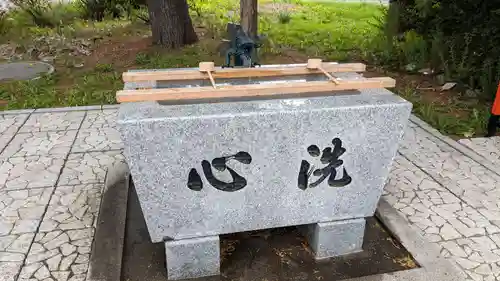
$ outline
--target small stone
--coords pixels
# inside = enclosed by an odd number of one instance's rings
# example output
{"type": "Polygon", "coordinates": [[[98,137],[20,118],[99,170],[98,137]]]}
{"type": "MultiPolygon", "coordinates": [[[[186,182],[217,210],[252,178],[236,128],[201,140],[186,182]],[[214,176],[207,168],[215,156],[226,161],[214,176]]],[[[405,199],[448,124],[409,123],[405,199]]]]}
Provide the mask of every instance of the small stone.
{"type": "Polygon", "coordinates": [[[430,227],[426,229],[425,232],[431,234],[439,234],[439,229],[436,227],[430,227]]]}
{"type": "Polygon", "coordinates": [[[456,262],[465,269],[471,269],[476,267],[480,265],[480,263],[468,260],[469,259],[461,258],[455,258],[456,262]]]}
{"type": "Polygon", "coordinates": [[[91,252],[91,247],[89,246],[81,246],[83,247],[78,247],[78,253],[82,254],[86,254],[91,252]]]}
{"type": "Polygon", "coordinates": [[[59,269],[63,271],[68,270],[71,265],[75,259],[77,255],[78,254],[74,253],[64,258],[63,259],[60,264],[60,268],[59,269]]]}
{"type": "Polygon", "coordinates": [[[88,264],[80,264],[76,265],[72,265],[71,267],[71,271],[72,270],[74,274],[82,274],[86,273],[88,266],[88,264]]]}
{"type": "Polygon", "coordinates": [[[68,281],[84,281],[86,277],[86,275],[82,274],[80,275],[75,275],[71,277],[68,281]]]}
{"type": "Polygon", "coordinates": [[[483,264],[479,266],[474,270],[477,273],[484,275],[487,275],[492,273],[490,266],[487,264],[483,264]]]}
{"type": "Polygon", "coordinates": [[[4,222],[0,221],[0,235],[6,235],[10,234],[11,231],[13,227],[13,225],[12,223],[4,222]]]}
{"type": "Polygon", "coordinates": [[[442,241],[442,237],[440,235],[432,234],[427,234],[423,236],[430,242],[433,243],[442,241]]]}
{"type": "Polygon", "coordinates": [[[453,88],[458,84],[453,82],[447,82],[449,83],[445,83],[441,88],[441,91],[447,91],[453,88]]]}
{"type": "Polygon", "coordinates": [[[60,247],[61,251],[64,256],[67,256],[76,251],[76,247],[75,246],[68,243],[64,244],[60,247]]]}
{"type": "Polygon", "coordinates": [[[52,217],[52,219],[60,223],[66,220],[72,216],[68,213],[62,213],[52,217]]]}
{"type": "Polygon", "coordinates": [[[39,280],[41,280],[50,277],[50,273],[48,269],[44,266],[43,266],[33,275],[39,280]]]}
{"type": "Polygon", "coordinates": [[[10,262],[6,263],[0,263],[0,280],[15,280],[13,279],[14,278],[10,279],[11,275],[12,277],[17,275],[21,267],[22,263],[23,262],[10,262]],[[3,278],[8,277],[5,279],[3,278]]]}
{"type": "Polygon", "coordinates": [[[405,66],[405,70],[411,72],[415,71],[417,67],[415,64],[408,64],[405,66]]]}
{"type": "Polygon", "coordinates": [[[431,218],[431,219],[434,223],[435,225],[440,227],[441,226],[447,222],[442,218],[441,217],[436,215],[432,215],[431,218]]]}
{"type": "Polygon", "coordinates": [[[489,252],[484,252],[483,251],[482,256],[485,261],[485,262],[490,263],[500,262],[500,256],[497,255],[493,253],[488,251],[489,252]]]}
{"type": "Polygon", "coordinates": [[[20,253],[14,253],[4,252],[0,252],[0,262],[22,262],[24,259],[24,255],[20,253]]]}
{"type": "Polygon", "coordinates": [[[484,279],[484,281],[496,281],[496,278],[493,276],[486,276],[484,279]]]}
{"type": "Polygon", "coordinates": [[[474,253],[470,255],[468,259],[475,262],[483,263],[484,261],[484,259],[476,252],[474,252],[474,253]]]}
{"type": "Polygon", "coordinates": [[[489,250],[497,249],[497,247],[495,243],[489,238],[485,236],[481,237],[472,237],[471,239],[481,247],[482,249],[489,250]]]}
{"type": "Polygon", "coordinates": [[[39,58],[44,62],[49,62],[49,63],[54,61],[55,59],[55,57],[53,56],[48,56],[44,57],[39,58]]]}
{"type": "Polygon", "coordinates": [[[58,269],[60,261],[61,261],[62,257],[60,254],[57,255],[47,260],[46,262],[48,266],[51,271],[56,270],[58,269]]]}
{"type": "Polygon", "coordinates": [[[67,223],[61,223],[59,227],[64,230],[69,230],[74,229],[85,228],[86,226],[79,221],[73,221],[75,222],[67,223]]]}
{"type": "Polygon", "coordinates": [[[79,254],[77,258],[75,259],[75,263],[88,263],[89,261],[89,254],[79,254]]]}
{"type": "Polygon", "coordinates": [[[442,246],[448,250],[449,250],[452,255],[458,257],[466,258],[467,256],[467,255],[464,250],[457,245],[455,241],[448,241],[440,244],[442,246]]]}
{"type": "Polygon", "coordinates": [[[44,252],[45,250],[41,244],[37,243],[33,243],[30,250],[30,254],[32,255],[38,253],[44,252]]]}
{"type": "Polygon", "coordinates": [[[460,238],[461,236],[452,226],[448,224],[444,224],[442,228],[441,229],[440,235],[442,236],[444,240],[450,240],[460,238]]]}
{"type": "Polygon", "coordinates": [[[14,199],[25,199],[29,197],[29,193],[28,190],[15,190],[17,191],[12,191],[7,194],[14,199]]]}
{"type": "Polygon", "coordinates": [[[58,223],[56,221],[48,219],[44,219],[41,224],[40,227],[40,231],[50,231],[57,228],[58,223]]]}
{"type": "MultiPolygon", "coordinates": [[[[419,70],[418,71],[418,72],[425,75],[429,75],[435,72],[432,69],[428,68],[424,68],[419,70]]],[[[415,67],[416,69],[416,66],[415,67]]]]}
{"type": "Polygon", "coordinates": [[[482,276],[478,274],[468,271],[467,274],[469,274],[474,281],[484,281],[482,276]]]}
{"type": "Polygon", "coordinates": [[[53,241],[48,242],[44,245],[46,249],[50,250],[58,247],[64,244],[65,243],[69,242],[69,238],[66,233],[61,233],[61,234],[52,240],[53,241]]]}
{"type": "Polygon", "coordinates": [[[18,234],[22,233],[35,232],[37,228],[39,223],[38,220],[20,220],[16,222],[16,224],[13,230],[12,229],[12,234],[18,234]]]}
{"type": "Polygon", "coordinates": [[[462,246],[464,250],[468,257],[472,252],[472,249],[467,245],[464,245],[462,246]]]}
{"type": "Polygon", "coordinates": [[[41,236],[41,233],[37,234],[36,242],[37,241],[38,241],[43,244],[44,244],[52,240],[58,236],[63,232],[59,230],[60,231],[53,231],[45,234],[45,236],[39,238],[38,235],[40,234],[41,236]]]}
{"type": "Polygon", "coordinates": [[[58,281],[67,281],[68,278],[70,273],[69,271],[55,271],[51,272],[52,276],[58,281]]]}
{"type": "Polygon", "coordinates": [[[36,272],[42,265],[42,263],[38,263],[40,262],[32,264],[31,264],[23,266],[19,277],[27,279],[31,277],[35,271],[36,272]]]}
{"type": "Polygon", "coordinates": [[[35,254],[29,254],[26,260],[27,263],[32,263],[42,261],[54,256],[58,254],[57,248],[53,250],[44,252],[42,252],[35,254]]]}
{"type": "Polygon", "coordinates": [[[74,230],[68,231],[67,232],[71,240],[72,241],[79,240],[85,238],[92,238],[92,229],[82,229],[78,230],[74,230]]]}
{"type": "Polygon", "coordinates": [[[8,248],[8,251],[13,252],[24,253],[28,250],[30,245],[32,242],[34,235],[35,234],[28,233],[27,234],[23,234],[18,237],[8,248]]]}
{"type": "Polygon", "coordinates": [[[497,226],[489,225],[491,226],[486,226],[486,230],[488,234],[492,234],[499,233],[500,231],[500,230],[497,226]]]}
{"type": "Polygon", "coordinates": [[[470,219],[465,217],[463,218],[459,218],[460,221],[465,224],[470,228],[472,228],[476,227],[476,223],[470,219]]]}

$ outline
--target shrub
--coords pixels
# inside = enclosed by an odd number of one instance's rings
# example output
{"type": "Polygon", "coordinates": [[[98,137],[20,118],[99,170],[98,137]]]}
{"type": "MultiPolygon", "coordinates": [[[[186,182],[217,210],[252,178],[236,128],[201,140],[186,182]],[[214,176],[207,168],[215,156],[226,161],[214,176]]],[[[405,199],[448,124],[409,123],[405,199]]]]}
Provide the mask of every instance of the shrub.
{"type": "Polygon", "coordinates": [[[281,24],[286,24],[290,22],[291,20],[291,13],[288,11],[279,11],[278,15],[278,19],[281,24]]]}
{"type": "Polygon", "coordinates": [[[0,10],[0,35],[6,34],[8,31],[10,27],[10,24],[8,14],[6,11],[0,10]]]}
{"type": "Polygon", "coordinates": [[[34,24],[40,27],[56,27],[56,22],[51,16],[49,12],[51,9],[50,2],[46,0],[12,0],[12,3],[17,7],[24,12],[29,15],[34,24]]]}
{"type": "Polygon", "coordinates": [[[13,4],[19,9],[8,12],[12,16],[12,20],[16,26],[22,26],[34,24],[38,27],[47,27],[51,28],[69,24],[81,16],[81,12],[77,6],[72,3],[62,3],[64,2],[53,3],[47,0],[12,0],[13,4]]]}
{"type": "Polygon", "coordinates": [[[452,1],[438,0],[399,0],[392,3],[386,18],[386,24],[381,28],[388,42],[396,41],[396,44],[388,43],[387,46],[397,46],[401,47],[396,53],[402,53],[407,64],[410,61],[424,59],[438,72],[443,72],[447,78],[458,80],[468,84],[473,87],[478,87],[492,96],[500,78],[500,36],[500,8],[497,1],[481,1],[459,0],[452,1]],[[392,29],[387,26],[396,22],[392,29]]]}
{"type": "Polygon", "coordinates": [[[103,20],[107,15],[113,18],[117,18],[126,15],[131,17],[134,9],[138,9],[146,5],[146,0],[79,0],[80,5],[84,13],[84,17],[88,19],[99,21],[103,20]]]}

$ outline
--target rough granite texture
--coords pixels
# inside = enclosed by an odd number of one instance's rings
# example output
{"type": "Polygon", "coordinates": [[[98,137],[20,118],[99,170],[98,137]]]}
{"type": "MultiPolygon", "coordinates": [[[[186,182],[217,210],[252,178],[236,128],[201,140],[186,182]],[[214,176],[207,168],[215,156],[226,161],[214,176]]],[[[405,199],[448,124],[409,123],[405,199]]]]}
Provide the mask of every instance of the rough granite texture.
{"type": "Polygon", "coordinates": [[[165,241],[167,275],[169,280],[174,280],[206,276],[217,275],[220,273],[220,255],[219,236],[213,236],[211,237],[207,237],[188,239],[176,241],[165,241]]]}
{"type": "Polygon", "coordinates": [[[365,218],[349,220],[312,224],[307,226],[308,229],[306,237],[308,238],[309,245],[315,254],[315,259],[321,259],[354,253],[362,251],[363,240],[366,223],[365,218]]]}
{"type": "MultiPolygon", "coordinates": [[[[370,89],[357,94],[351,91],[325,97],[179,105],[163,105],[153,102],[122,104],[117,120],[125,146],[124,153],[131,170],[152,241],[159,242],[165,239],[181,239],[260,229],[366,217],[373,215],[401,137],[410,113],[411,105],[385,89],[379,90],[370,89]],[[342,178],[342,166],[352,178],[352,183],[342,187],[330,187],[326,180],[314,188],[298,189],[298,177],[302,159],[307,161],[319,168],[327,166],[309,155],[307,148],[316,144],[320,150],[332,146],[333,138],[340,138],[346,151],[339,159],[343,160],[343,165],[337,168],[337,179],[342,178]],[[216,157],[233,155],[241,151],[248,152],[252,158],[251,164],[243,164],[235,160],[230,160],[227,165],[247,180],[247,186],[235,192],[227,192],[216,189],[208,183],[201,164],[202,160],[212,161],[216,157]],[[203,188],[200,192],[188,188],[188,176],[192,168],[196,169],[203,181],[203,188]]],[[[212,168],[216,178],[228,182],[228,170],[220,172],[212,168]]]]}

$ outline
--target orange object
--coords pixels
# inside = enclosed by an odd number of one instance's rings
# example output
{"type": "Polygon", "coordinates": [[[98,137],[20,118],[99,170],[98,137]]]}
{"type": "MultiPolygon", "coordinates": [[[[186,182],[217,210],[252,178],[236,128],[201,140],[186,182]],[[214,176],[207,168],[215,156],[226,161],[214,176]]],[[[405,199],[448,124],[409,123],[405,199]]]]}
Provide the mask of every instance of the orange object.
{"type": "Polygon", "coordinates": [[[500,83],[499,85],[494,102],[492,108],[491,113],[494,115],[500,115],[500,83]]]}

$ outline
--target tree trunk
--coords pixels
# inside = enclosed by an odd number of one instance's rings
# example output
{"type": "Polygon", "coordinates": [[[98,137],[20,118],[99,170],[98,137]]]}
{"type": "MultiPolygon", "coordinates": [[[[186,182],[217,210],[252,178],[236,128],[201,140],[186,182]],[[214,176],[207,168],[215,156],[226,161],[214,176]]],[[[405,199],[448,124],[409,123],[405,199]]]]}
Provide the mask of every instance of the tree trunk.
{"type": "Polygon", "coordinates": [[[193,27],[189,13],[189,9],[186,0],[147,0],[148,7],[152,32],[153,42],[156,44],[164,46],[168,48],[179,48],[185,45],[194,43],[198,41],[198,39],[193,27]]]}
{"type": "Polygon", "coordinates": [[[258,7],[257,0],[240,0],[240,9],[241,25],[243,29],[250,38],[255,39],[257,35],[258,27],[258,7]]]}

